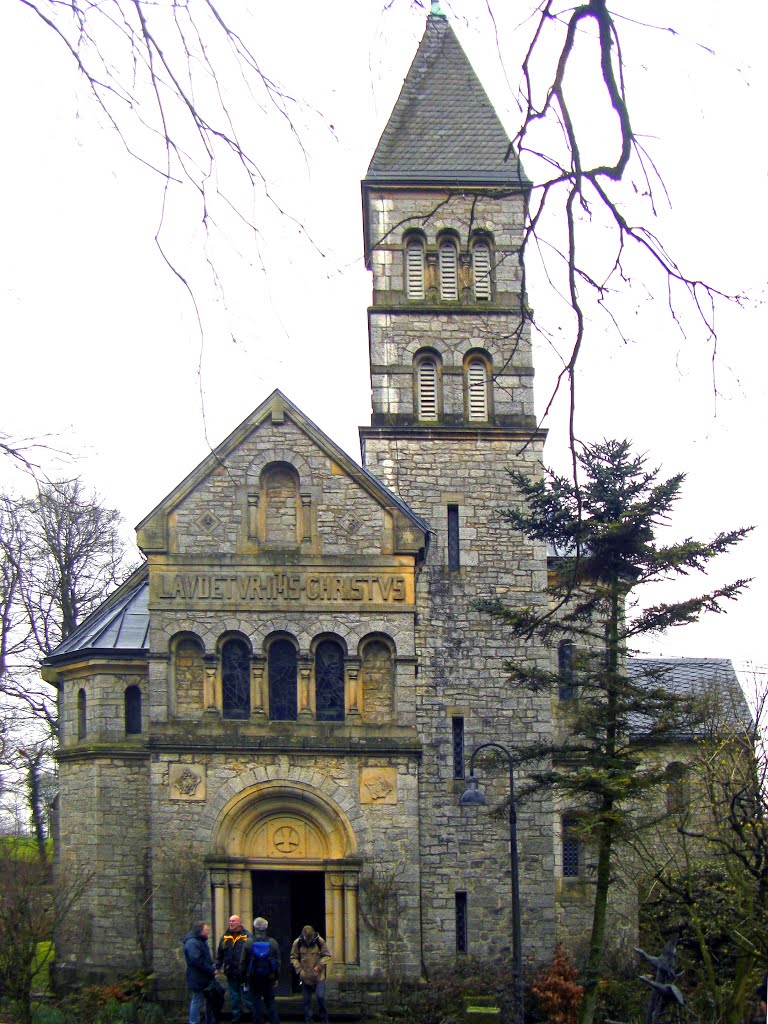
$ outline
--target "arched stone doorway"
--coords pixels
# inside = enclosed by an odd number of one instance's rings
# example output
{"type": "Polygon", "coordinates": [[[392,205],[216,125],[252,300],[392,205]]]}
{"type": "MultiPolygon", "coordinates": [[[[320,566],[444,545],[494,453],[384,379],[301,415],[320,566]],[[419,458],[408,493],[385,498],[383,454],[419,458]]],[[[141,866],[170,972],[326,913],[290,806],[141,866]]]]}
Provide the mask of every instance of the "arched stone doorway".
{"type": "Polygon", "coordinates": [[[308,785],[296,782],[275,781],[252,786],[230,800],[219,816],[208,861],[212,890],[214,935],[218,941],[231,914],[238,913],[249,928],[255,914],[261,914],[270,920],[270,932],[278,941],[283,952],[282,991],[290,991],[291,974],[288,963],[289,943],[308,922],[324,933],[343,976],[345,966],[359,963],[358,920],[358,884],[360,865],[354,833],[347,818],[339,806],[308,785]]]}

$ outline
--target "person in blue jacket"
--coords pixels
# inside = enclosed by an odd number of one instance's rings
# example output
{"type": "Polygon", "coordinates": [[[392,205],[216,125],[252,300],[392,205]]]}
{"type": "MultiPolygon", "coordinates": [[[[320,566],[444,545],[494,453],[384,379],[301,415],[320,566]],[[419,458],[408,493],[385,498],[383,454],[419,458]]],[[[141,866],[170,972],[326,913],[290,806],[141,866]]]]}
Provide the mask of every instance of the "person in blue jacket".
{"type": "Polygon", "coordinates": [[[201,921],[194,924],[183,940],[183,947],[186,964],[186,983],[191,995],[189,1013],[189,1024],[216,1024],[216,1015],[203,994],[215,977],[215,971],[208,940],[210,933],[210,927],[208,923],[201,921]],[[206,1009],[202,1020],[201,1019],[203,1009],[206,1009]]]}

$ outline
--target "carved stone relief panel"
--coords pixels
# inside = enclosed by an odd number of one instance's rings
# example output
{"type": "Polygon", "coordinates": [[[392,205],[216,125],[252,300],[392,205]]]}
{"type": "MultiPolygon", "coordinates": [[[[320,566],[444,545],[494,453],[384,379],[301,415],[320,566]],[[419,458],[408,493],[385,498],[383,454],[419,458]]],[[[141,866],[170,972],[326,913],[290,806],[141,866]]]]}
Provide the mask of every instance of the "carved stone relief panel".
{"type": "Polygon", "coordinates": [[[169,796],[172,800],[195,801],[204,801],[206,797],[206,771],[204,765],[180,763],[174,763],[169,766],[169,796]]]}
{"type": "Polygon", "coordinates": [[[370,767],[360,769],[360,798],[362,804],[397,804],[397,776],[396,769],[391,767],[370,767]]]}

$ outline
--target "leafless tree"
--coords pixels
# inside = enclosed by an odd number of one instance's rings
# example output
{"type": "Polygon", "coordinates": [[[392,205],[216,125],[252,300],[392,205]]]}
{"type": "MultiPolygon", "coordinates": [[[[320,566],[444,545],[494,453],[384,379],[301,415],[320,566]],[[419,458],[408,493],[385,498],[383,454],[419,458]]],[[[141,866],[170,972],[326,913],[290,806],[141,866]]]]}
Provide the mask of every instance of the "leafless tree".
{"type": "Polygon", "coordinates": [[[53,936],[66,934],[69,948],[74,949],[79,940],[74,928],[79,918],[75,911],[87,893],[92,877],[91,872],[75,865],[68,865],[66,871],[58,871],[56,880],[52,880],[49,864],[38,859],[33,843],[28,839],[7,836],[0,839],[0,986],[20,1024],[30,1024],[32,1017],[31,997],[35,982],[47,973],[54,955],[53,936]]]}
{"type": "Polygon", "coordinates": [[[39,660],[48,655],[128,572],[126,550],[119,534],[120,516],[104,506],[94,494],[88,494],[79,478],[40,484],[34,498],[0,495],[0,687],[3,749],[2,758],[6,781],[15,779],[29,811],[42,859],[46,832],[46,809],[42,791],[53,768],[50,759],[57,732],[56,692],[39,677],[39,660]]]}

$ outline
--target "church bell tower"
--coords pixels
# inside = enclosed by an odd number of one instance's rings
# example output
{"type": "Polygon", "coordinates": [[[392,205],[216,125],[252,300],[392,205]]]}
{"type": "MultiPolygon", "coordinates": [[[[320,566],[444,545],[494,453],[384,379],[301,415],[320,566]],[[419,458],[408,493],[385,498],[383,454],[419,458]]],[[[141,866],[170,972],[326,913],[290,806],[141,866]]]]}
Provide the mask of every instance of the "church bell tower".
{"type": "MultiPolygon", "coordinates": [[[[512,746],[552,730],[550,698],[511,690],[504,662],[512,656],[547,660],[549,653],[533,644],[517,652],[496,622],[477,610],[478,599],[499,598],[511,605],[546,606],[546,551],[510,529],[496,513],[516,501],[508,470],[539,473],[544,439],[534,415],[532,352],[519,255],[529,183],[499,119],[445,16],[434,10],[362,185],[366,265],[373,274],[373,300],[368,312],[372,410],[371,425],[360,429],[363,463],[430,525],[430,546],[417,585],[417,723],[424,750],[420,773],[420,854],[424,920],[438,927],[424,930],[424,953],[438,955],[447,936],[454,935],[456,951],[497,956],[509,936],[507,877],[508,839],[459,805],[467,757],[475,746],[493,739],[512,746]],[[469,866],[481,861],[487,870],[480,878],[469,866]]],[[[544,797],[521,812],[520,825],[522,915],[529,957],[545,956],[554,942],[552,807],[544,797]]]]}

